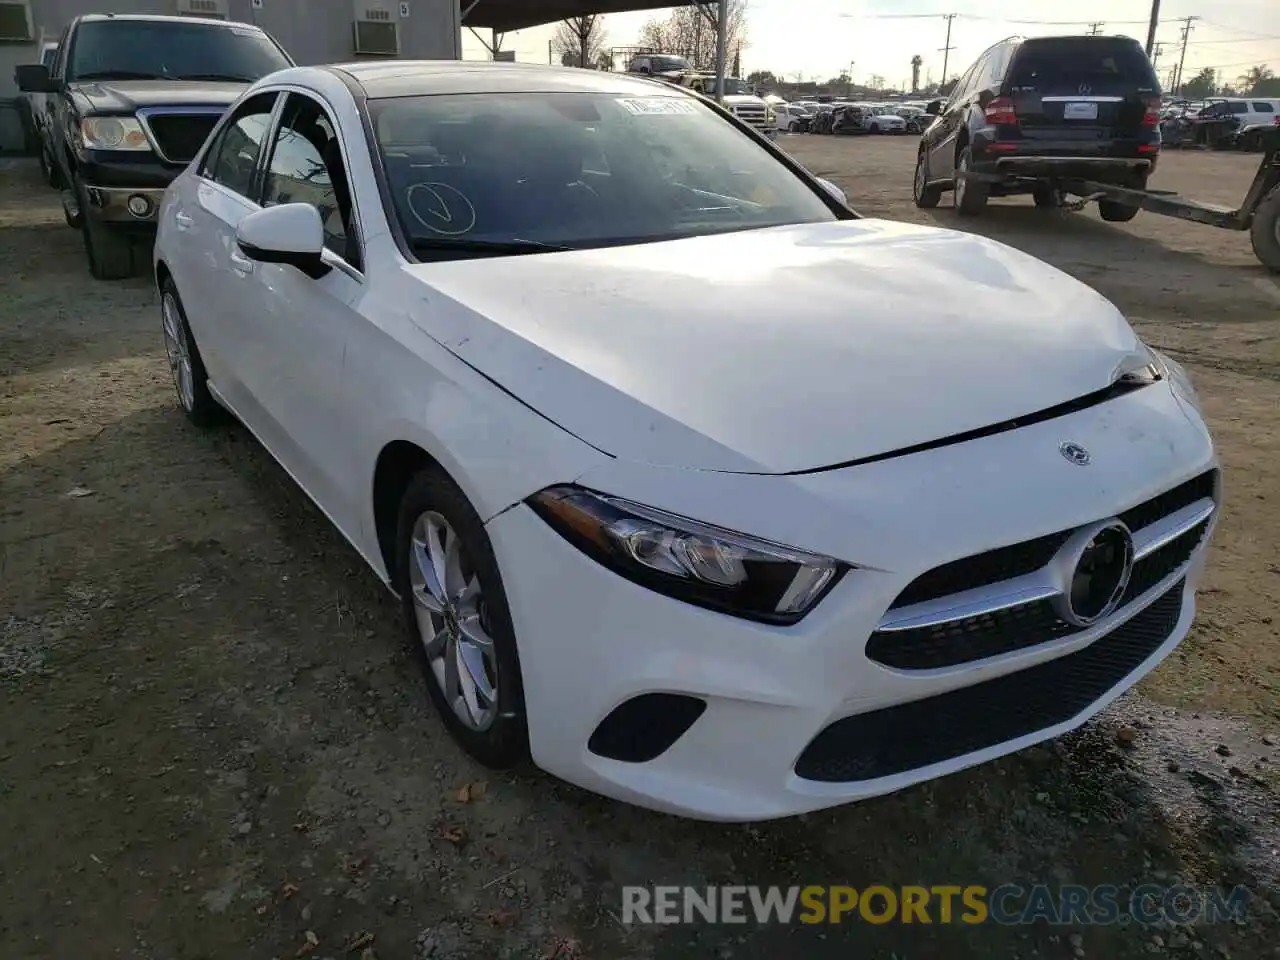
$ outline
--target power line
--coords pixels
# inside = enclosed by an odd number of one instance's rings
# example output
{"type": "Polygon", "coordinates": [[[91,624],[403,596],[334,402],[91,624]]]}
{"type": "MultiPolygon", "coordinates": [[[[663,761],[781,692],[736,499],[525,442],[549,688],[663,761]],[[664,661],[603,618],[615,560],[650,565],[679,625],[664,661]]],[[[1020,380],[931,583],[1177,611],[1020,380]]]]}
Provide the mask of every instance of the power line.
{"type": "Polygon", "coordinates": [[[1088,35],[1095,36],[1100,34],[1102,28],[1105,24],[1105,22],[1091,22],[1088,35]]]}

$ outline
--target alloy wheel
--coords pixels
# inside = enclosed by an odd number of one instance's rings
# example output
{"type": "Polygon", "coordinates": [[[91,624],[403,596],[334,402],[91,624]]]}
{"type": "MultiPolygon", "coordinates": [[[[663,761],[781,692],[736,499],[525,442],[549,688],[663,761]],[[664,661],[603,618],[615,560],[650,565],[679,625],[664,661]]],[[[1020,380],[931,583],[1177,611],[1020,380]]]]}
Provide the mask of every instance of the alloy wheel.
{"type": "Polygon", "coordinates": [[[461,538],[441,514],[428,510],[416,519],[410,542],[410,584],[418,631],[433,678],[456,716],[467,728],[479,732],[490,728],[498,714],[498,666],[494,643],[487,624],[487,609],[478,576],[463,549],[461,538]]]}
{"type": "Polygon", "coordinates": [[[162,299],[162,317],[165,348],[172,376],[183,408],[190,413],[194,407],[194,380],[184,321],[172,293],[165,293],[162,299]]]}

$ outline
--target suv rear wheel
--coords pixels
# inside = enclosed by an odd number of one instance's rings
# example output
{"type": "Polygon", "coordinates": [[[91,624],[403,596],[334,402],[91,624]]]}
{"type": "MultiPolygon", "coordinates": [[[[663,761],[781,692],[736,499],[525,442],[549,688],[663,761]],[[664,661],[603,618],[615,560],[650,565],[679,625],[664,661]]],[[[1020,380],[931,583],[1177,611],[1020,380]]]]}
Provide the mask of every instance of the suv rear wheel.
{"type": "Polygon", "coordinates": [[[937,207],[940,201],[942,192],[940,187],[929,185],[929,179],[928,160],[926,151],[921,150],[918,155],[913,184],[913,198],[916,206],[925,209],[931,209],[937,207]]]}
{"type": "MultiPolygon", "coordinates": [[[[1098,201],[1099,214],[1102,220],[1109,222],[1128,222],[1135,218],[1140,211],[1140,207],[1128,205],[1112,200],[1103,199],[1098,201]]],[[[1137,176],[1122,186],[1137,190],[1145,190],[1147,180],[1146,176],[1137,176]]]]}
{"type": "Polygon", "coordinates": [[[1033,197],[1036,208],[1045,209],[1056,209],[1061,207],[1063,197],[1062,192],[1049,183],[1037,183],[1033,190],[1033,197]]]}
{"type": "Polygon", "coordinates": [[[986,182],[969,179],[966,175],[971,168],[971,147],[965,146],[957,157],[955,184],[952,197],[955,210],[961,215],[972,216],[978,215],[986,206],[990,192],[990,187],[986,182]]]}

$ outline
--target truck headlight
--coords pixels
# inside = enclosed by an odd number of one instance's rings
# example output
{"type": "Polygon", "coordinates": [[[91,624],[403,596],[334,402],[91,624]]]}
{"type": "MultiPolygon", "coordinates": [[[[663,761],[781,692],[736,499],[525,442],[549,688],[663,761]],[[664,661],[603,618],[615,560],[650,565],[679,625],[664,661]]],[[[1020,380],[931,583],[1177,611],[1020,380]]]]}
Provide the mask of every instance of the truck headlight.
{"type": "Polygon", "coordinates": [[[794,624],[804,617],[849,568],[839,561],[681,517],[670,513],[575,486],[555,486],[528,498],[529,506],[558,533],[597,562],[636,583],[679,600],[743,618],[782,625],[794,624]]]}
{"type": "Polygon", "coordinates": [[[151,146],[139,120],[133,117],[90,117],[82,120],[79,127],[84,148],[98,150],[133,151],[149,151],[151,146]]]}

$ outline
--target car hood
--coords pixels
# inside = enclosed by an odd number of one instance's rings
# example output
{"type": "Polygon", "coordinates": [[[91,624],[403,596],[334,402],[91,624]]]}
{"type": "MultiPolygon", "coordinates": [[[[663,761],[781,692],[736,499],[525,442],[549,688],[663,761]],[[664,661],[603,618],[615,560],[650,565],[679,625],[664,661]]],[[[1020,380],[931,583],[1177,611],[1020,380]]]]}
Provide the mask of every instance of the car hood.
{"type": "Polygon", "coordinates": [[[71,84],[73,91],[85,100],[92,111],[104,113],[132,113],[138,109],[156,106],[183,106],[226,107],[235,101],[249,84],[239,83],[153,80],[140,81],[90,81],[71,84]]]}
{"type": "Polygon", "coordinates": [[[558,253],[410,265],[407,269],[420,280],[408,309],[415,323],[469,365],[535,410],[598,449],[624,459],[726,472],[787,473],[841,464],[960,434],[1040,411],[1110,386],[1118,369],[1148,355],[1118,310],[1091,289],[1043,262],[999,243],[959,232],[865,219],[745,231],[664,242],[558,253]]]}

